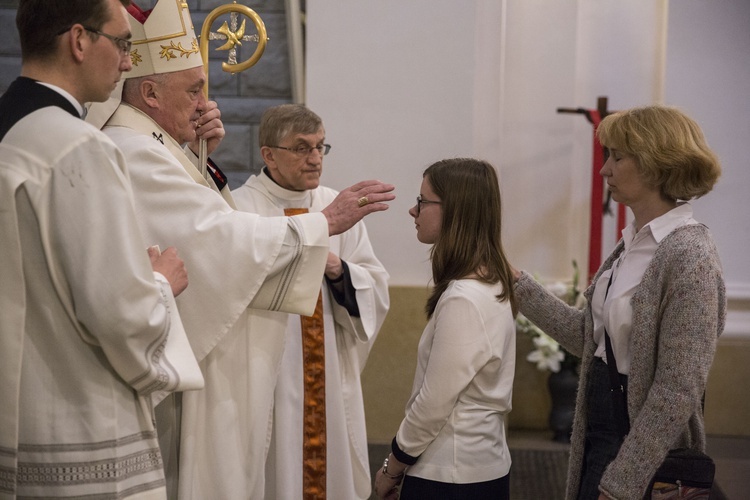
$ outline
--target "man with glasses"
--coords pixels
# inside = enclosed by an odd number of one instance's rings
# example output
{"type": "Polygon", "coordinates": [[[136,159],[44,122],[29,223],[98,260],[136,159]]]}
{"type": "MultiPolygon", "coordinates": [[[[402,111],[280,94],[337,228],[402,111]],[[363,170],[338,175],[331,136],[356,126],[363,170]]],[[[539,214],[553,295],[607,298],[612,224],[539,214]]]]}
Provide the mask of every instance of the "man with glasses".
{"type": "MultiPolygon", "coordinates": [[[[143,222],[144,234],[160,246],[177,245],[190,271],[191,287],[177,301],[193,352],[200,363],[207,386],[228,388],[234,384],[219,368],[222,347],[249,333],[249,321],[254,309],[279,310],[311,315],[315,307],[328,253],[329,236],[343,232],[370,213],[387,209],[393,187],[376,181],[366,181],[346,190],[320,213],[294,217],[265,217],[236,211],[225,177],[213,163],[198,165],[199,138],[205,139],[209,154],[215,150],[225,134],[216,102],[206,100],[203,91],[205,76],[187,3],[161,0],[147,13],[132,5],[128,10],[133,40],[131,55],[133,66],[122,89],[122,101],[102,130],[122,149],[129,167],[137,213],[143,222]],[[365,197],[369,204],[357,203],[365,197]]],[[[247,447],[248,440],[234,437],[259,432],[265,437],[266,428],[241,427],[239,414],[246,410],[220,392],[210,399],[195,397],[193,392],[165,400],[157,408],[157,421],[171,498],[253,498],[254,478],[249,471],[228,467],[206,484],[195,470],[195,460],[211,460],[217,463],[248,462],[263,464],[263,458],[247,447]],[[196,432],[204,432],[194,423],[214,409],[222,419],[210,436],[215,445],[216,456],[201,457],[190,451],[196,432]]],[[[268,369],[265,358],[245,360],[245,371],[268,369]]]]}
{"type": "Polygon", "coordinates": [[[22,49],[22,74],[0,99],[0,325],[0,498],[166,498],[165,482],[151,407],[151,393],[178,388],[179,378],[163,351],[181,322],[168,302],[188,285],[185,269],[173,248],[149,259],[132,203],[132,195],[122,154],[102,132],[81,120],[85,101],[105,101],[123,73],[132,67],[127,51],[130,28],[123,5],[117,0],[19,0],[16,21],[22,49]],[[152,268],[160,272],[156,282],[152,268]]]}
{"type": "MultiPolygon", "coordinates": [[[[82,25],[85,30],[89,32],[97,35],[102,36],[110,40],[117,46],[120,51],[122,56],[129,56],[132,45],[132,41],[112,35],[106,33],[97,29],[82,25]]],[[[67,30],[64,30],[59,34],[63,34],[67,30]]]]}
{"type": "MultiPolygon", "coordinates": [[[[371,484],[365,420],[360,375],[389,306],[388,274],[374,253],[363,220],[348,231],[332,238],[321,289],[321,327],[318,331],[307,324],[312,320],[295,315],[259,311],[252,319],[251,328],[264,341],[233,351],[240,358],[249,352],[278,362],[256,384],[265,386],[264,398],[255,398],[253,403],[262,405],[272,422],[268,436],[257,436],[261,446],[271,445],[266,465],[265,498],[294,500],[313,497],[343,500],[366,499],[370,497],[371,484]]],[[[289,104],[270,108],[262,115],[259,131],[261,154],[267,166],[232,193],[239,209],[267,216],[278,216],[299,211],[319,212],[336,197],[337,192],[320,184],[324,157],[330,150],[321,118],[303,105],[289,104]]],[[[262,467],[262,464],[238,464],[244,467],[262,467]]],[[[224,365],[230,368],[240,363],[233,360],[224,365]]],[[[211,388],[207,388],[200,397],[207,397],[211,388]]],[[[235,378],[243,374],[228,371],[235,378]]],[[[243,399],[240,390],[233,397],[243,399]]],[[[228,350],[224,356],[229,361],[231,354],[228,350]]],[[[209,414],[206,425],[212,421],[209,414]]]]}

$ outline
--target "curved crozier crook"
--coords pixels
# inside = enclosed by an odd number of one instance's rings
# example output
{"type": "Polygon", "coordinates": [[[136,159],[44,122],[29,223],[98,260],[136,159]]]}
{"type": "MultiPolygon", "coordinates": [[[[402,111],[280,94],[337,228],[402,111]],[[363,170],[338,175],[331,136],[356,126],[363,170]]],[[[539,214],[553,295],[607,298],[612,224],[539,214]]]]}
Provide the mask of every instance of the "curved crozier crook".
{"type": "Polygon", "coordinates": [[[234,74],[245,70],[257,63],[264,51],[268,40],[266,29],[262,20],[258,14],[249,7],[235,3],[222,5],[210,12],[204,21],[201,31],[200,52],[206,67],[208,61],[208,44],[211,39],[227,39],[226,43],[217,50],[233,50],[244,41],[255,40],[258,45],[250,58],[240,63],[222,62],[222,70],[234,74]],[[239,29],[235,26],[230,27],[226,21],[218,31],[219,35],[213,35],[210,30],[213,23],[218,17],[227,13],[231,14],[235,24],[237,16],[242,15],[251,19],[258,33],[256,36],[244,36],[245,19],[239,29]]]}
{"type": "MultiPolygon", "coordinates": [[[[235,2],[217,7],[210,12],[204,21],[201,31],[199,48],[205,72],[204,95],[208,100],[209,80],[209,67],[208,48],[210,40],[221,39],[227,41],[216,50],[229,50],[229,62],[222,62],[222,70],[234,74],[244,71],[257,63],[263,54],[268,40],[266,29],[262,20],[258,14],[247,6],[235,2]],[[235,57],[237,45],[241,46],[243,41],[256,41],[258,45],[252,55],[245,61],[237,63],[235,57]],[[251,19],[257,30],[257,35],[249,36],[244,35],[246,22],[244,18],[241,26],[237,28],[237,18],[241,15],[251,19]],[[225,21],[216,34],[211,32],[211,26],[217,18],[228,13],[231,17],[231,25],[225,21]]],[[[202,173],[205,177],[205,172],[207,160],[206,142],[201,139],[199,159],[202,173]]]]}

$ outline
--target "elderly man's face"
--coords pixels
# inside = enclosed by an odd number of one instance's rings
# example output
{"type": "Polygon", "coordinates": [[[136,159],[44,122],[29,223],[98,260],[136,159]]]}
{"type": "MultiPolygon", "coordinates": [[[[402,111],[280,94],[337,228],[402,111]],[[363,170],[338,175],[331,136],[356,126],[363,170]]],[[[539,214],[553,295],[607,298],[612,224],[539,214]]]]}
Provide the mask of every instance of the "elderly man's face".
{"type": "Polygon", "coordinates": [[[301,191],[318,188],[322,172],[323,155],[315,148],[323,145],[325,141],[325,129],[321,126],[315,134],[289,134],[278,143],[279,148],[263,147],[261,152],[271,175],[275,182],[287,189],[295,191],[301,191]],[[309,153],[304,156],[283,148],[295,149],[301,146],[310,149],[309,153]]]}
{"type": "Polygon", "coordinates": [[[157,86],[157,94],[159,105],[159,110],[155,120],[180,144],[188,143],[196,140],[196,121],[201,114],[206,104],[203,88],[205,81],[205,74],[202,66],[194,68],[167,74],[164,82],[157,86]]]}

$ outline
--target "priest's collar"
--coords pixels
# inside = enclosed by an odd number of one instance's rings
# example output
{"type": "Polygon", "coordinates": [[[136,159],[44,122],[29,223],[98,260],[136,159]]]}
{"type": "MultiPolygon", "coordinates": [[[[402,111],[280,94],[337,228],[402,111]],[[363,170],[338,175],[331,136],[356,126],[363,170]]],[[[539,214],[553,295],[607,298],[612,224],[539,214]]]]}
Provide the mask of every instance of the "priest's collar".
{"type": "Polygon", "coordinates": [[[268,191],[274,196],[281,199],[292,202],[297,202],[296,207],[303,208],[308,208],[311,204],[311,197],[310,190],[298,191],[290,190],[282,187],[273,180],[267,167],[263,167],[263,175],[258,176],[261,182],[268,191]]]}
{"type": "Polygon", "coordinates": [[[80,117],[85,118],[85,112],[84,108],[71,94],[60,87],[52,84],[40,81],[37,81],[37,83],[46,87],[58,93],[64,97],[74,106],[78,113],[80,117]]]}

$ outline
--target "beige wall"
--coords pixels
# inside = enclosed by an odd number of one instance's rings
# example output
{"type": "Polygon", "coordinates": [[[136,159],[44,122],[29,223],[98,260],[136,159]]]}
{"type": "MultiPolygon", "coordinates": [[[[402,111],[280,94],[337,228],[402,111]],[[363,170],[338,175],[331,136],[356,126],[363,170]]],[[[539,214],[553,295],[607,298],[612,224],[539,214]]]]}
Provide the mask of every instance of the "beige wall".
{"type": "MultiPolygon", "coordinates": [[[[423,310],[428,290],[420,287],[391,287],[391,309],[371,353],[362,377],[369,441],[375,443],[388,443],[394,435],[403,416],[405,404],[410,394],[416,362],[416,353],[419,338],[426,322],[423,310]]],[[[706,398],[706,429],[708,434],[750,436],[750,400],[747,389],[750,378],[750,338],[734,338],[720,339],[715,360],[710,375],[706,398]]],[[[517,359],[512,410],[509,421],[510,429],[546,429],[550,403],[546,388],[547,376],[524,358],[531,348],[531,342],[527,337],[519,336],[517,342],[517,359]]]]}
{"type": "Polygon", "coordinates": [[[404,414],[404,408],[410,394],[416,365],[416,357],[418,340],[426,323],[425,315],[423,311],[428,293],[427,288],[413,287],[390,287],[391,308],[370,354],[362,376],[362,383],[365,402],[365,411],[367,424],[368,440],[373,443],[388,443],[393,437],[404,414]]]}
{"type": "Polygon", "coordinates": [[[711,434],[733,436],[750,436],[750,399],[748,391],[750,376],[750,341],[746,338],[731,338],[720,341],[710,374],[706,397],[705,417],[707,433],[711,434]]]}

